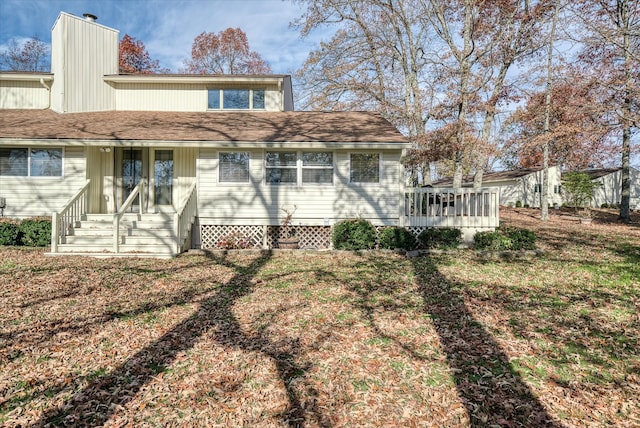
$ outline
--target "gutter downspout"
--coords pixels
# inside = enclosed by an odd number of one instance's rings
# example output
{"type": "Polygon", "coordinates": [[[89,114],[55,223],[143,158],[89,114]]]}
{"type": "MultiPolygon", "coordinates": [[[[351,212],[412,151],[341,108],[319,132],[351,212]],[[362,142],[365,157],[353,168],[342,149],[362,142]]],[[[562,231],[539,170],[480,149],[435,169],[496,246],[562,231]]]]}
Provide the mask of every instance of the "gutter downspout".
{"type": "Polygon", "coordinates": [[[48,86],[45,82],[43,78],[40,78],[40,83],[48,92],[48,103],[46,109],[50,109],[51,107],[51,86],[48,86]]]}

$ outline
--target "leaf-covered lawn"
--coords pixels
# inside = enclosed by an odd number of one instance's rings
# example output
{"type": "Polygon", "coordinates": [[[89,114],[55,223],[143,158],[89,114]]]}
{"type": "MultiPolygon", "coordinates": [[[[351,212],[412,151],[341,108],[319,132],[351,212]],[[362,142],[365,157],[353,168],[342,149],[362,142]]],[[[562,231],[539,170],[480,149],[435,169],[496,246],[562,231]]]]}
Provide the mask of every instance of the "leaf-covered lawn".
{"type": "Polygon", "coordinates": [[[245,252],[222,255],[185,255],[169,261],[128,259],[48,258],[39,250],[0,248],[0,426],[432,426],[640,426],[640,226],[598,222],[582,230],[573,218],[555,215],[551,223],[542,226],[532,210],[502,212],[504,222],[537,229],[543,255],[503,259],[467,250],[409,258],[383,251],[358,254],[322,252],[261,253],[245,252]]]}

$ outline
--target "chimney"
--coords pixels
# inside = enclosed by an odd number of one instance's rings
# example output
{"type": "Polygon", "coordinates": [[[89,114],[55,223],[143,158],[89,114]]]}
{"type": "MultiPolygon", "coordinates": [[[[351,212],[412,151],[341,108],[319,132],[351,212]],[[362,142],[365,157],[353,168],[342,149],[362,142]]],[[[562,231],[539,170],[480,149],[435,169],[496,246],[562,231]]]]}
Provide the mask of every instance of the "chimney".
{"type": "Polygon", "coordinates": [[[98,17],[95,15],[88,13],[84,13],[83,16],[87,21],[93,22],[97,21],[98,17]]]}

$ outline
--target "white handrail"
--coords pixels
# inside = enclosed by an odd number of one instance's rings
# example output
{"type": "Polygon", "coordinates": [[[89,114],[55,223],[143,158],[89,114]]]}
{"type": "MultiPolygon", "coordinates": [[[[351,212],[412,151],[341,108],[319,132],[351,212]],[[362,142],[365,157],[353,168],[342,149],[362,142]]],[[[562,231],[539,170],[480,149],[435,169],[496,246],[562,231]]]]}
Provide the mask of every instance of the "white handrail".
{"type": "Polygon", "coordinates": [[[458,228],[467,227],[475,228],[480,227],[497,227],[499,223],[499,188],[463,188],[459,189],[423,187],[425,188],[405,188],[404,193],[404,223],[409,226],[438,227],[454,227],[458,228]]]}
{"type": "Polygon", "coordinates": [[[143,214],[144,210],[144,196],[145,180],[141,179],[137,186],[133,189],[125,201],[114,215],[113,220],[113,253],[119,253],[120,230],[120,222],[122,217],[131,206],[138,195],[140,196],[139,203],[139,214],[143,214]]]}
{"type": "Polygon", "coordinates": [[[194,181],[187,192],[174,216],[174,232],[176,239],[176,254],[181,253],[183,244],[186,239],[186,235],[189,231],[189,228],[195,218],[197,209],[197,183],[194,181]]]}
{"type": "Polygon", "coordinates": [[[57,253],[58,245],[77,221],[81,220],[81,217],[87,213],[87,192],[90,184],[90,180],[86,180],[85,184],[73,195],[60,211],[52,213],[52,220],[51,253],[57,253]]]}

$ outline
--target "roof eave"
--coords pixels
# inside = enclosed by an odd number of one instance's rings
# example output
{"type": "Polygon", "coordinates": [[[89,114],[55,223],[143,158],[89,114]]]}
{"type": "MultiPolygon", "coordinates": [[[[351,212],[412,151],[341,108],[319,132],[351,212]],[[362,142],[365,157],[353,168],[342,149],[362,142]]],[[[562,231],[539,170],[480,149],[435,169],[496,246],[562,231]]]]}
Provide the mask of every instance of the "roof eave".
{"type": "Polygon", "coordinates": [[[47,145],[55,144],[64,146],[113,147],[200,147],[223,148],[252,148],[259,149],[263,148],[284,149],[320,149],[383,150],[401,150],[411,147],[411,143],[385,142],[370,142],[366,141],[360,142],[312,141],[284,141],[280,142],[270,141],[190,140],[185,141],[179,140],[145,140],[123,139],[77,139],[55,138],[14,138],[6,137],[0,139],[0,144],[23,146],[36,145],[40,144],[47,145]]]}

